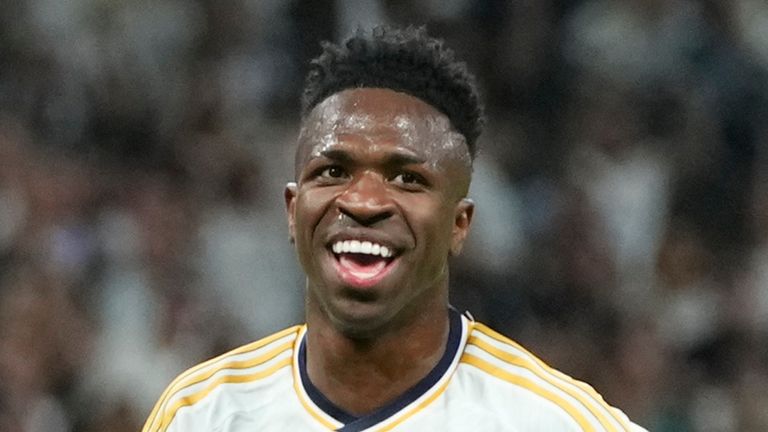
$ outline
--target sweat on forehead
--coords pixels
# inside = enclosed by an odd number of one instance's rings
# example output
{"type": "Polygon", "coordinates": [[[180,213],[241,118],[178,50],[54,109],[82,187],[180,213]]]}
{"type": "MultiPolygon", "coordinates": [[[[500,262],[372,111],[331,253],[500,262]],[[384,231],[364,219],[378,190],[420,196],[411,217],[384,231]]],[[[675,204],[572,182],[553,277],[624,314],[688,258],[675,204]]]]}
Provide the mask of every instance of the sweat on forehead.
{"type": "Polygon", "coordinates": [[[370,144],[388,142],[422,153],[432,161],[445,158],[454,159],[470,168],[471,158],[464,136],[456,131],[447,116],[426,102],[407,94],[388,89],[372,88],[347,89],[328,97],[314,108],[303,121],[296,157],[296,171],[311,158],[330,146],[338,143],[341,136],[355,136],[369,140],[370,144]]]}

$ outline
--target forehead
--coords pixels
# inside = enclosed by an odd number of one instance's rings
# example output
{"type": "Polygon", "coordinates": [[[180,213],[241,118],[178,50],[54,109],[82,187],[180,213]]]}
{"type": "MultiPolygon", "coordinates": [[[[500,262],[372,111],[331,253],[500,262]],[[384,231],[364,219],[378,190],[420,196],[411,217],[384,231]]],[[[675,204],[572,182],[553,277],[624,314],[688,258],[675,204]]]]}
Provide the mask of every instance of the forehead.
{"type": "Polygon", "coordinates": [[[419,155],[428,160],[455,159],[470,163],[468,150],[463,136],[455,131],[446,115],[417,97],[387,89],[361,88],[342,91],[329,97],[315,107],[303,123],[297,151],[297,168],[315,156],[333,147],[350,147],[360,151],[399,147],[419,155]]]}

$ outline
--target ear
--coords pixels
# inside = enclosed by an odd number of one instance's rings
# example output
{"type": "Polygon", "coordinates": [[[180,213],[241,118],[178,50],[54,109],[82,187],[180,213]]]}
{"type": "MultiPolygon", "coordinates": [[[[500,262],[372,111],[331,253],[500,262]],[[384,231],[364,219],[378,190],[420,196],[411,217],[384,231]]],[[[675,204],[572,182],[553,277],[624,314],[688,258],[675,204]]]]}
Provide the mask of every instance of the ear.
{"type": "Polygon", "coordinates": [[[462,198],[457,204],[455,210],[454,226],[453,227],[451,247],[450,252],[451,256],[456,256],[461,252],[465,240],[468,234],[474,211],[474,202],[468,198],[462,198]]]}
{"type": "Polygon", "coordinates": [[[286,184],[284,192],[284,197],[286,206],[288,226],[290,239],[291,243],[293,243],[295,239],[295,207],[297,196],[297,191],[298,185],[294,182],[290,182],[286,184]]]}

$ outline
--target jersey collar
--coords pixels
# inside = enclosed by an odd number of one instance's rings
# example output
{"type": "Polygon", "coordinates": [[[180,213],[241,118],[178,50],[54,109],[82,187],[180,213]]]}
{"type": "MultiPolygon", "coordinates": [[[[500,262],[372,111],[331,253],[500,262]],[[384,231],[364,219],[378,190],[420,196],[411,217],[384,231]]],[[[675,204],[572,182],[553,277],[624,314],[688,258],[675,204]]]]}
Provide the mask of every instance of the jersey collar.
{"type": "Polygon", "coordinates": [[[467,330],[466,320],[452,307],[449,311],[449,333],[445,352],[436,365],[425,377],[395,400],[381,408],[367,415],[359,417],[351,415],[328,400],[313,384],[309,378],[306,367],[306,325],[301,331],[295,358],[294,366],[298,371],[295,378],[300,381],[296,385],[300,397],[306,396],[307,400],[304,406],[311,410],[315,408],[322,412],[313,415],[330,420],[337,425],[336,430],[345,432],[362,431],[381,423],[388,423],[396,417],[404,416],[418,401],[427,399],[432,393],[442,390],[458,364],[466,340],[467,330]]]}

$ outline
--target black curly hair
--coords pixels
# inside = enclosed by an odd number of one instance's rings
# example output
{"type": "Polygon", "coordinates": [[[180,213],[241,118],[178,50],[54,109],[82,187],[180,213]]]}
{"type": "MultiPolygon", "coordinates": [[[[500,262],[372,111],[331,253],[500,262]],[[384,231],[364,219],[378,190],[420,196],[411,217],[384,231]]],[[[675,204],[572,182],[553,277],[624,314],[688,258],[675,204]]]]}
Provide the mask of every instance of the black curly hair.
{"type": "Polygon", "coordinates": [[[387,26],[374,27],[370,32],[358,31],[339,45],[326,42],[322,43],[323,52],[311,62],[305,82],[302,98],[302,119],[306,117],[315,106],[331,95],[345,89],[365,87],[386,88],[412,95],[428,103],[447,115],[453,126],[465,137],[472,159],[476,154],[476,141],[481,132],[483,123],[483,112],[474,76],[468,71],[465,63],[456,60],[453,51],[445,47],[442,40],[428,36],[425,27],[409,27],[400,29],[387,26]]]}

